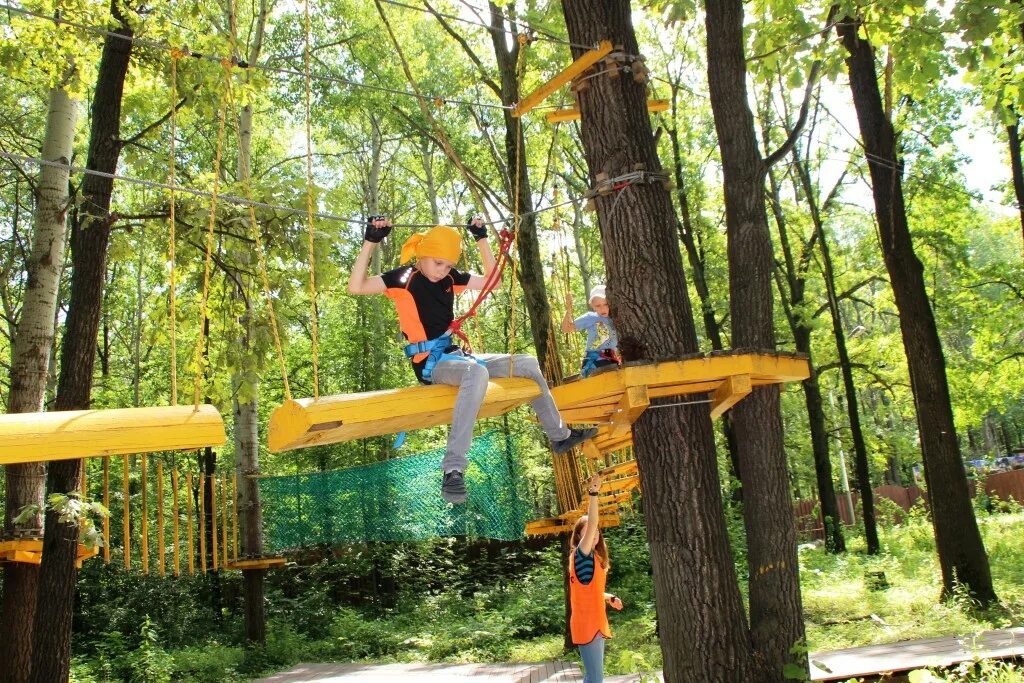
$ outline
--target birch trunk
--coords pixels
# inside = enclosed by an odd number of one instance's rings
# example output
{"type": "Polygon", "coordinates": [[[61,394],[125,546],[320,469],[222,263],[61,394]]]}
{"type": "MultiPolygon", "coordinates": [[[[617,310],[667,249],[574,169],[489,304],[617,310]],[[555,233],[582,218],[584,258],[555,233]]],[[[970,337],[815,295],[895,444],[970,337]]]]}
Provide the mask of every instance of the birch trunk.
{"type": "MultiPolygon", "coordinates": [[[[28,277],[20,321],[12,343],[11,388],[7,409],[9,413],[37,412],[43,409],[55,333],[57,298],[65,252],[67,211],[69,203],[69,169],[44,166],[40,170],[32,245],[27,265],[28,277]]],[[[34,621],[38,566],[10,562],[3,572],[3,607],[0,619],[0,659],[6,670],[3,680],[18,683],[28,680],[31,667],[32,627],[34,621]]],[[[45,465],[41,463],[8,466],[6,472],[4,536],[37,537],[42,533],[42,515],[38,514],[16,528],[12,520],[24,506],[34,504],[42,508],[45,485],[45,465]]],[[[49,108],[42,156],[45,160],[70,164],[79,106],[61,87],[50,90],[49,108]]]]}

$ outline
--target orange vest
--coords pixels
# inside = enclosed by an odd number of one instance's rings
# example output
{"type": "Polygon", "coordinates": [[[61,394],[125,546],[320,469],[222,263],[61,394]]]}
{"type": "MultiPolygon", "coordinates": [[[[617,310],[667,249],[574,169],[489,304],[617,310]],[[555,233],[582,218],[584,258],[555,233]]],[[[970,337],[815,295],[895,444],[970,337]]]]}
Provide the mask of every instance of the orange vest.
{"type": "Polygon", "coordinates": [[[591,642],[598,633],[607,638],[612,638],[611,630],[607,619],[606,604],[604,596],[607,578],[607,570],[594,552],[594,576],[588,585],[581,584],[575,572],[575,547],[571,552],[569,563],[571,617],[570,628],[573,644],[584,645],[591,642]]]}

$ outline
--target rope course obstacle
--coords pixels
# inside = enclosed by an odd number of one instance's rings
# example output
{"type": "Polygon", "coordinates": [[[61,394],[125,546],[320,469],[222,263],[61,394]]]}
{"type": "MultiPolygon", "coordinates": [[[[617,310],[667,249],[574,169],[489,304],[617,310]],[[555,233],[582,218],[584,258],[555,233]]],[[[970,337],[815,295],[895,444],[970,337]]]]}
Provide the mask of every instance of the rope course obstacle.
{"type": "Polygon", "coordinates": [[[512,439],[499,432],[489,432],[475,438],[468,455],[470,466],[466,473],[469,497],[465,505],[453,506],[446,503],[437,495],[441,477],[440,463],[444,453],[444,448],[348,469],[280,477],[266,477],[259,480],[268,547],[277,552],[320,544],[333,545],[352,543],[414,541],[446,536],[464,535],[504,540],[521,540],[529,514],[512,439]]]}

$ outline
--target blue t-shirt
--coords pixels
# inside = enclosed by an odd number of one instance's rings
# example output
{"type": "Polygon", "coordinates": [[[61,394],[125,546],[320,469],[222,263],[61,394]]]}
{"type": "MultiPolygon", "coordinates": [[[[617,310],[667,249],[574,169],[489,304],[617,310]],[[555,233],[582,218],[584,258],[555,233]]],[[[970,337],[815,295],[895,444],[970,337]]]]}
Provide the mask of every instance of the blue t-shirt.
{"type": "Polygon", "coordinates": [[[591,311],[575,319],[574,323],[576,330],[585,330],[587,334],[586,351],[597,351],[612,350],[617,348],[617,334],[611,319],[591,311]]]}

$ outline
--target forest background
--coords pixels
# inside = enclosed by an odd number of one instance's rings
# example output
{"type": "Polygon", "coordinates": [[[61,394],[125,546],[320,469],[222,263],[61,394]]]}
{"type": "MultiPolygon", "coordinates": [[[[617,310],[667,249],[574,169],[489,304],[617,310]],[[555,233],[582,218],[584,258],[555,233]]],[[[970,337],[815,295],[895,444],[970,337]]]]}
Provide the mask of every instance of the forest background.
{"type": "MultiPolygon", "coordinates": [[[[92,401],[96,408],[165,404],[170,393],[170,328],[176,324],[176,363],[183,377],[201,369],[203,395],[229,416],[244,406],[258,414],[259,434],[283,396],[247,208],[222,198],[215,216],[207,357],[192,355],[200,330],[209,198],[178,192],[175,201],[178,316],[169,320],[169,196],[165,188],[173,153],[176,185],[262,201],[255,209],[292,392],[313,394],[309,263],[316,262],[319,390],[323,395],[404,386],[413,380],[401,352],[395,317],[387,302],[346,296],[344,288],[367,215],[386,214],[401,224],[461,223],[480,211],[490,220],[512,215],[517,204],[506,153],[493,34],[510,44],[521,29],[535,38],[522,52],[522,91],[527,93],[569,62],[558,5],[495,6],[509,33],[488,31],[493,9],[462,2],[430,12],[419,4],[322,2],[311,8],[307,65],[303,8],[290,3],[105,3],[80,1],[6,6],[0,55],[0,147],[6,156],[0,177],[0,300],[3,310],[0,362],[8,366],[23,299],[38,167],[26,159],[39,156],[53,91],[62,90],[78,109],[70,163],[84,166],[104,30],[129,25],[137,40],[124,83],[117,173],[144,182],[116,181],[92,401]],[[431,112],[421,108],[382,23],[386,12],[431,112]],[[306,233],[307,139],[316,219],[311,260],[306,233]],[[466,168],[447,161],[432,116],[466,168]],[[234,55],[255,68],[229,67],[205,57],[234,55]],[[192,50],[176,59],[174,91],[170,87],[172,52],[167,45],[192,50]],[[222,146],[217,126],[222,105],[227,107],[222,146]],[[251,167],[250,190],[244,184],[242,156],[251,167]]],[[[880,2],[861,9],[879,55],[888,115],[899,130],[908,212],[941,337],[964,460],[993,459],[1024,443],[1022,216],[1009,171],[1023,73],[1015,49],[1022,20],[1016,3],[939,2],[880,2]]],[[[847,98],[841,53],[827,31],[825,6],[766,1],[749,6],[746,26],[750,103],[766,154],[793,127],[814,60],[821,60],[821,82],[812,84],[810,116],[793,152],[771,170],[766,188],[777,255],[776,327],[780,348],[792,350],[797,327],[809,329],[835,468],[852,447],[835,333],[841,329],[853,363],[871,483],[911,484],[920,461],[915,411],[892,293],[887,284],[866,182],[866,165],[847,98]],[[840,320],[830,319],[828,279],[838,295],[840,320]],[[831,262],[827,269],[818,235],[825,234],[831,262]]],[[[652,2],[634,6],[634,22],[651,75],[650,97],[669,99],[670,110],[653,115],[661,160],[673,178],[681,249],[703,350],[731,346],[721,171],[709,98],[702,13],[689,4],[652,2]]],[[[479,351],[534,350],[541,326],[560,319],[568,290],[580,309],[591,286],[604,280],[596,217],[585,208],[590,185],[576,123],[547,124],[541,110],[525,119],[525,158],[533,207],[562,206],[535,214],[542,273],[497,292],[469,331],[479,351]],[[525,297],[548,301],[543,318],[525,297]]],[[[400,452],[385,438],[259,457],[262,475],[294,474],[368,464],[435,447],[444,439],[442,428],[413,432],[400,452]]],[[[794,498],[814,497],[816,488],[805,397],[796,385],[783,392],[786,450],[794,498]]],[[[535,424],[516,418],[498,424],[514,432],[530,505],[538,517],[557,507],[548,454],[535,424]]],[[[569,373],[579,363],[580,339],[561,337],[558,358],[569,373]]],[[[62,268],[55,323],[63,324],[69,298],[69,267],[62,268]]],[[[375,269],[394,265],[406,227],[386,243],[375,269]]],[[[79,208],[83,175],[70,178],[70,220],[79,208]]],[[[221,468],[235,461],[234,438],[216,454],[221,468]]],[[[725,488],[733,487],[724,447],[719,458],[725,488]]],[[[52,403],[59,369],[54,367],[47,393],[52,403]]],[[[392,550],[373,547],[366,556],[380,559],[392,550]]],[[[0,388],[6,406],[10,387],[5,371],[0,388]]],[[[189,401],[187,380],[180,380],[179,400],[189,401]]],[[[51,357],[61,358],[59,330],[51,357]]],[[[548,105],[569,103],[560,93],[548,105]]]]}

